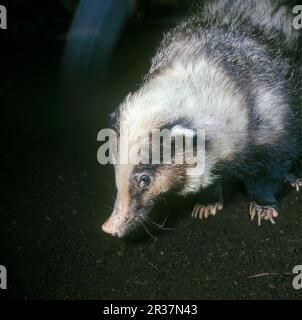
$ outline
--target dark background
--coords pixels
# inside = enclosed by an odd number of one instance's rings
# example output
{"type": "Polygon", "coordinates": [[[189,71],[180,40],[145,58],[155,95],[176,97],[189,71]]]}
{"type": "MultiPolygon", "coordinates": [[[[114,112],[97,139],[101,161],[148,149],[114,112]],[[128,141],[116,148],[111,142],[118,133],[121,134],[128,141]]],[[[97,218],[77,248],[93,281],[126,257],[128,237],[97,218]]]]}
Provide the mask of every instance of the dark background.
{"type": "MultiPolygon", "coordinates": [[[[195,199],[168,198],[156,208],[160,222],[168,214],[167,224],[175,230],[159,233],[149,228],[155,239],[143,232],[124,240],[113,238],[101,232],[100,226],[110,214],[115,194],[113,167],[98,165],[96,159],[97,144],[96,135],[100,129],[108,126],[110,114],[130,90],[135,90],[150,64],[150,60],[161,38],[163,32],[175,24],[186,12],[189,1],[141,1],[129,11],[129,16],[110,52],[102,61],[94,62],[83,71],[66,71],[66,58],[62,64],[63,51],[76,6],[76,1],[50,1],[16,0],[6,4],[8,12],[8,30],[0,30],[0,55],[1,61],[0,88],[1,117],[0,250],[0,263],[8,269],[8,291],[0,290],[0,298],[41,299],[148,299],[267,298],[302,298],[302,292],[292,289],[292,267],[302,263],[302,242],[301,195],[286,186],[280,196],[281,214],[275,226],[264,222],[261,228],[249,221],[247,199],[238,186],[228,187],[229,193],[227,206],[218,216],[205,221],[192,220],[189,215],[195,199]]],[[[88,61],[78,60],[80,66],[88,61]]]]}

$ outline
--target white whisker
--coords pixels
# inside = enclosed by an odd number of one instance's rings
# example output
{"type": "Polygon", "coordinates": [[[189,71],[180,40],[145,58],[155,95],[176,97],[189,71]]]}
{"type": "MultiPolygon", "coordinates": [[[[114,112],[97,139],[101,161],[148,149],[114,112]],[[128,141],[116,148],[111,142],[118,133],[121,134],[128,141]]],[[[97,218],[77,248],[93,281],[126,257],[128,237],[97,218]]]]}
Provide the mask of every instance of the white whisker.
{"type": "Polygon", "coordinates": [[[153,236],[146,226],[145,225],[143,221],[142,224],[145,230],[150,236],[152,238],[155,240],[157,240],[157,238],[153,236]]]}

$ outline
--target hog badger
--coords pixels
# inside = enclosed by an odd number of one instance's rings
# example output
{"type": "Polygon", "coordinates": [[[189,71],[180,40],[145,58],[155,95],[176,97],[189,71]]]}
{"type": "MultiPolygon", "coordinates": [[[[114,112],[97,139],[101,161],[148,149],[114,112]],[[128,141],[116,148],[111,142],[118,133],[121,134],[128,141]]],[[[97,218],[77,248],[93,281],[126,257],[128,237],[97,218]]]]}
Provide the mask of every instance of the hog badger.
{"type": "Polygon", "coordinates": [[[169,164],[143,164],[138,161],[134,164],[115,164],[115,173],[117,196],[113,212],[102,228],[104,232],[121,238],[146,220],[156,201],[166,192],[175,192],[182,196],[212,190],[212,201],[208,203],[196,203],[191,216],[198,218],[207,218],[223,208],[223,201],[221,184],[225,177],[232,177],[242,182],[250,199],[249,212],[251,220],[255,219],[260,226],[262,219],[274,223],[279,212],[276,197],[284,182],[288,182],[298,190],[302,184],[300,166],[300,153],[301,68],[300,64],[301,44],[301,31],[293,28],[293,6],[288,7],[279,1],[263,0],[220,0],[206,2],[194,13],[165,35],[152,61],[150,70],[137,91],[128,95],[114,114],[114,127],[118,133],[116,138],[121,140],[121,133],[127,130],[129,144],[134,147],[136,159],[140,158],[143,145],[150,142],[137,138],[141,129],[151,133],[154,128],[161,129],[168,128],[174,136],[182,135],[183,139],[188,135],[193,137],[199,127],[205,130],[205,158],[204,169],[200,175],[188,175],[189,166],[186,162],[179,164],[174,161],[169,164]]]}

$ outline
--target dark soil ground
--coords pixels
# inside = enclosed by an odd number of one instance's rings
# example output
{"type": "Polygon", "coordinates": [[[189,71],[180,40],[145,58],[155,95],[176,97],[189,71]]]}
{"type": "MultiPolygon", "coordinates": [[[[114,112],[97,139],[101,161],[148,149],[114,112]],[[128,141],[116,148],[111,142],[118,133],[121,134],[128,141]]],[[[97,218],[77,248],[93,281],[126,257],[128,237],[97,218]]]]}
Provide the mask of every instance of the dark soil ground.
{"type": "Polygon", "coordinates": [[[115,195],[113,173],[113,168],[98,165],[96,159],[97,142],[96,137],[98,130],[108,126],[108,114],[113,111],[129,90],[133,90],[148,67],[150,58],[168,22],[149,19],[123,33],[112,57],[106,78],[95,85],[92,96],[81,100],[77,104],[63,105],[58,90],[60,60],[63,44],[62,40],[50,41],[48,35],[38,41],[25,34],[7,42],[11,47],[3,51],[6,61],[5,76],[1,86],[2,136],[0,202],[1,231],[0,264],[5,265],[8,271],[8,291],[0,291],[3,298],[34,299],[258,299],[302,298],[302,290],[293,290],[292,283],[293,277],[292,270],[295,265],[302,264],[302,215],[301,208],[302,192],[297,193],[289,187],[285,187],[280,198],[281,213],[275,226],[265,221],[261,227],[249,221],[247,199],[239,187],[227,186],[229,201],[223,211],[205,221],[194,220],[189,216],[195,199],[167,198],[167,205],[164,201],[157,206],[158,222],[168,216],[167,224],[174,230],[158,232],[150,228],[151,236],[142,230],[139,234],[124,240],[113,238],[101,232],[100,226],[110,214],[115,195]]]}

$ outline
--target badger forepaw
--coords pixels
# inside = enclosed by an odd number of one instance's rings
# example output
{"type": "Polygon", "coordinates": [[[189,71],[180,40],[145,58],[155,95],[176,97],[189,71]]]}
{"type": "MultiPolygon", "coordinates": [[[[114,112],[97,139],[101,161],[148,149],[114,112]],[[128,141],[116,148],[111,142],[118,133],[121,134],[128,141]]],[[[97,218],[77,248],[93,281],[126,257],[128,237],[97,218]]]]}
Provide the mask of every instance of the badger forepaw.
{"type": "Polygon", "coordinates": [[[298,193],[300,189],[301,186],[302,188],[302,178],[299,178],[295,180],[290,182],[291,186],[295,188],[298,193]]]}
{"type": "Polygon", "coordinates": [[[261,225],[261,221],[264,220],[270,220],[271,224],[275,224],[275,222],[274,217],[275,219],[278,215],[278,212],[276,208],[268,206],[262,206],[258,205],[254,202],[253,201],[250,205],[249,214],[250,212],[251,220],[254,220],[255,217],[257,217],[257,222],[260,227],[261,225]]]}
{"type": "Polygon", "coordinates": [[[198,204],[195,205],[192,211],[192,217],[197,218],[204,219],[202,218],[207,218],[211,215],[215,216],[217,212],[217,211],[222,210],[223,206],[224,205],[220,202],[215,203],[206,205],[198,204]]]}

